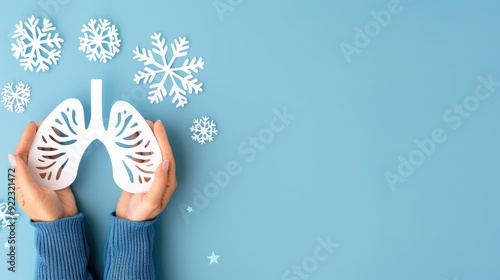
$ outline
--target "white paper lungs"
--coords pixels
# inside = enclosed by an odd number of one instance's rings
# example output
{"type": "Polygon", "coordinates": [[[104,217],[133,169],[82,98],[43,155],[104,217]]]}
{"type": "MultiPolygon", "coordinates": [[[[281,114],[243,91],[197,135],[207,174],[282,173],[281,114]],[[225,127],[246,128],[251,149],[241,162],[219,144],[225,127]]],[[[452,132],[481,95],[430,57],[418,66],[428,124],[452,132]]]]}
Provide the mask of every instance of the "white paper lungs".
{"type": "Polygon", "coordinates": [[[76,99],[69,99],[63,102],[54,109],[44,121],[38,130],[30,150],[28,161],[28,168],[34,180],[40,185],[50,189],[57,190],[67,187],[75,180],[82,155],[92,141],[99,140],[104,144],[111,158],[114,179],[118,186],[127,192],[136,193],[147,191],[152,183],[155,170],[162,160],[161,152],[155,137],[147,123],[136,109],[127,102],[119,101],[112,106],[107,131],[104,127],[102,116],[102,80],[92,80],[91,87],[91,116],[89,126],[85,129],[84,112],[81,103],[76,99]]]}

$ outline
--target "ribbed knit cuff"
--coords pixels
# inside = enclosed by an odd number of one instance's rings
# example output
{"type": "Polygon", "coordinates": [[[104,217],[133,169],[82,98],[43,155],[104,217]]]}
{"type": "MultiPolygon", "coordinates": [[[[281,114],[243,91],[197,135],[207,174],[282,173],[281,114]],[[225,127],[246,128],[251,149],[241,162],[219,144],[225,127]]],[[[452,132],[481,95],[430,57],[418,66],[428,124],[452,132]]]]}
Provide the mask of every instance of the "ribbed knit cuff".
{"type": "Polygon", "coordinates": [[[82,213],[75,216],[58,220],[51,222],[31,222],[35,229],[35,245],[38,256],[36,262],[35,279],[92,279],[87,270],[88,254],[88,246],[86,240],[82,213]]]}
{"type": "Polygon", "coordinates": [[[139,222],[121,219],[115,216],[113,212],[109,219],[110,223],[109,232],[105,252],[105,266],[104,279],[121,279],[119,280],[136,279],[146,280],[149,279],[155,279],[155,275],[153,263],[154,224],[157,219],[139,222]]]}

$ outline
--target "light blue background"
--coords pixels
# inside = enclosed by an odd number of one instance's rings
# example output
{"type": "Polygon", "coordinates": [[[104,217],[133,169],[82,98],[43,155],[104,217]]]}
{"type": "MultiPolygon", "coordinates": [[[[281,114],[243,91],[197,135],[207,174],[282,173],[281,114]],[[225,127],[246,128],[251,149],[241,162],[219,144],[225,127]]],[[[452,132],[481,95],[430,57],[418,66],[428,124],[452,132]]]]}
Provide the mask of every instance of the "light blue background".
{"type": "MultiPolygon", "coordinates": [[[[339,46],[342,41],[354,45],[355,27],[362,28],[373,19],[369,11],[386,9],[388,1],[244,1],[220,18],[210,1],[104,1],[73,1],[58,5],[58,11],[51,18],[64,39],[63,56],[58,65],[45,73],[26,72],[12,56],[9,37],[17,22],[44,10],[36,1],[2,1],[0,23],[0,85],[22,80],[32,86],[31,103],[24,114],[19,115],[0,108],[0,128],[4,135],[0,149],[4,174],[9,167],[6,154],[13,152],[25,126],[31,120],[40,121],[59,103],[71,96],[80,99],[89,114],[90,78],[103,78],[105,118],[114,100],[129,100],[147,119],[161,119],[166,126],[176,158],[179,187],[156,225],[155,260],[158,279],[282,279],[283,273],[314,254],[318,237],[330,237],[341,245],[309,275],[310,279],[422,279],[433,280],[500,279],[499,173],[500,129],[496,123],[500,116],[498,92],[494,93],[455,130],[443,118],[443,113],[475,92],[479,76],[500,80],[499,1],[401,1],[402,11],[348,63],[339,46]],[[196,76],[205,84],[203,93],[190,97],[186,108],[177,108],[167,100],[159,104],[149,104],[144,95],[131,94],[148,90],[134,85],[133,74],[143,66],[132,59],[134,46],[149,47],[153,32],[162,32],[169,42],[182,35],[191,41],[190,56],[203,56],[207,67],[196,76]],[[123,42],[121,52],[107,64],[88,61],[78,47],[81,26],[91,18],[106,17],[118,26],[123,42]],[[400,155],[406,158],[417,147],[413,141],[430,137],[434,128],[442,128],[448,138],[392,193],[384,177],[384,171],[397,172],[400,155]],[[210,171],[222,171],[230,159],[241,163],[242,173],[231,178],[231,183],[186,223],[179,207],[192,204],[194,187],[202,190],[205,184],[211,182],[210,171]],[[238,145],[268,126],[275,108],[284,108],[296,115],[283,132],[275,134],[273,141],[250,162],[237,149],[238,145]],[[220,133],[214,142],[202,146],[191,140],[189,128],[193,119],[206,114],[217,122],[220,133]],[[210,265],[207,258],[213,250],[219,256],[219,264],[210,265]]],[[[92,270],[102,276],[103,264],[102,251],[106,238],[109,213],[113,211],[121,192],[112,179],[109,157],[103,146],[96,143],[85,155],[73,188],[80,211],[84,213],[91,253],[92,270]]],[[[17,273],[7,272],[5,247],[0,246],[0,279],[32,279],[35,259],[33,231],[26,214],[21,214],[17,229],[17,273]]],[[[7,229],[0,229],[0,245],[6,241],[7,229]]],[[[6,186],[0,193],[0,202],[7,199],[6,186]]]]}

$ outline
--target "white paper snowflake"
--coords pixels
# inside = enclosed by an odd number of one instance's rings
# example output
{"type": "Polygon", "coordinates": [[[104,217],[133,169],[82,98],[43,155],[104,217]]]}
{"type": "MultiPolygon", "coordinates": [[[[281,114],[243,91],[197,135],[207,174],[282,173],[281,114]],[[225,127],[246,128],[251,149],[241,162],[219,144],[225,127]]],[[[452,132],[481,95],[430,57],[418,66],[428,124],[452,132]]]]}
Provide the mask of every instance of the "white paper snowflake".
{"type": "Polygon", "coordinates": [[[19,214],[14,214],[9,211],[8,206],[6,202],[1,202],[0,205],[0,217],[1,227],[6,227],[10,224],[10,220],[14,218],[19,216],[19,214]]]}
{"type": "Polygon", "coordinates": [[[153,40],[152,45],[155,47],[151,50],[141,49],[137,46],[134,52],[134,59],[144,63],[144,71],[140,71],[134,76],[134,80],[138,85],[141,81],[145,84],[149,82],[151,90],[148,97],[151,103],[159,103],[167,94],[166,83],[171,86],[168,95],[172,96],[172,103],[176,103],[176,107],[184,107],[188,102],[186,92],[197,94],[202,91],[203,83],[199,83],[197,78],[192,75],[192,72],[198,73],[199,69],[204,69],[204,62],[202,58],[195,57],[191,60],[186,58],[182,66],[175,66],[176,59],[186,56],[189,48],[189,41],[184,37],[176,39],[171,45],[172,55],[169,60],[167,57],[168,47],[165,39],[161,37],[161,33],[155,33],[151,37],[153,40]],[[161,81],[154,83],[157,75],[161,76],[161,81]]]}
{"type": "Polygon", "coordinates": [[[83,37],[79,37],[80,43],[79,50],[87,53],[87,58],[91,61],[97,61],[98,58],[100,62],[106,63],[108,59],[111,60],[120,50],[121,41],[118,36],[119,36],[118,29],[106,19],[99,19],[99,22],[96,27],[97,19],[90,19],[88,24],[83,25],[82,29],[83,37]]]}
{"type": "Polygon", "coordinates": [[[12,45],[13,56],[20,61],[20,65],[26,70],[34,71],[35,66],[36,68],[36,72],[49,70],[49,65],[57,64],[58,61],[61,57],[61,44],[64,40],[59,37],[58,33],[53,33],[56,29],[52,24],[49,19],[44,18],[41,26],[39,26],[40,20],[31,15],[27,22],[19,21],[19,24],[16,24],[14,33],[12,38],[16,39],[16,43],[12,45]]]}
{"type": "Polygon", "coordinates": [[[210,118],[206,116],[204,116],[200,118],[202,119],[196,119],[194,120],[194,124],[190,129],[191,133],[193,131],[192,140],[196,141],[201,144],[205,144],[207,142],[205,141],[212,142],[214,139],[214,135],[217,135],[218,131],[216,128],[216,125],[213,120],[210,120],[210,118]]]}
{"type": "Polygon", "coordinates": [[[2,103],[4,104],[5,108],[12,112],[21,113],[25,112],[25,107],[29,104],[30,100],[30,93],[31,91],[30,86],[26,85],[22,82],[18,82],[14,91],[13,83],[8,83],[3,89],[2,94],[1,92],[2,98],[2,103]]]}

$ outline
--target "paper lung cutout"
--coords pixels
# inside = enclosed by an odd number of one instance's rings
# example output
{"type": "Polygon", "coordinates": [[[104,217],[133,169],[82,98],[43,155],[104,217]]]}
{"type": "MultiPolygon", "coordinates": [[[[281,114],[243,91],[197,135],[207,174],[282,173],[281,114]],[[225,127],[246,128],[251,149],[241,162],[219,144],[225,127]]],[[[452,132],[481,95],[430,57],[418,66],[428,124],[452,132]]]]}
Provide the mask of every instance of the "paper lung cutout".
{"type": "Polygon", "coordinates": [[[93,140],[99,140],[104,144],[110,156],[113,170],[113,177],[118,186],[127,192],[136,193],[147,191],[152,183],[155,171],[158,165],[162,160],[161,151],[154,135],[147,123],[137,110],[127,102],[118,101],[111,108],[108,129],[104,127],[102,116],[102,80],[91,80],[91,116],[89,125],[86,129],[83,107],[79,100],[73,98],[65,100],[54,109],[39,127],[29,153],[28,164],[29,170],[34,180],[40,185],[53,190],[61,189],[68,186],[75,180],[82,155],[93,140]]]}

